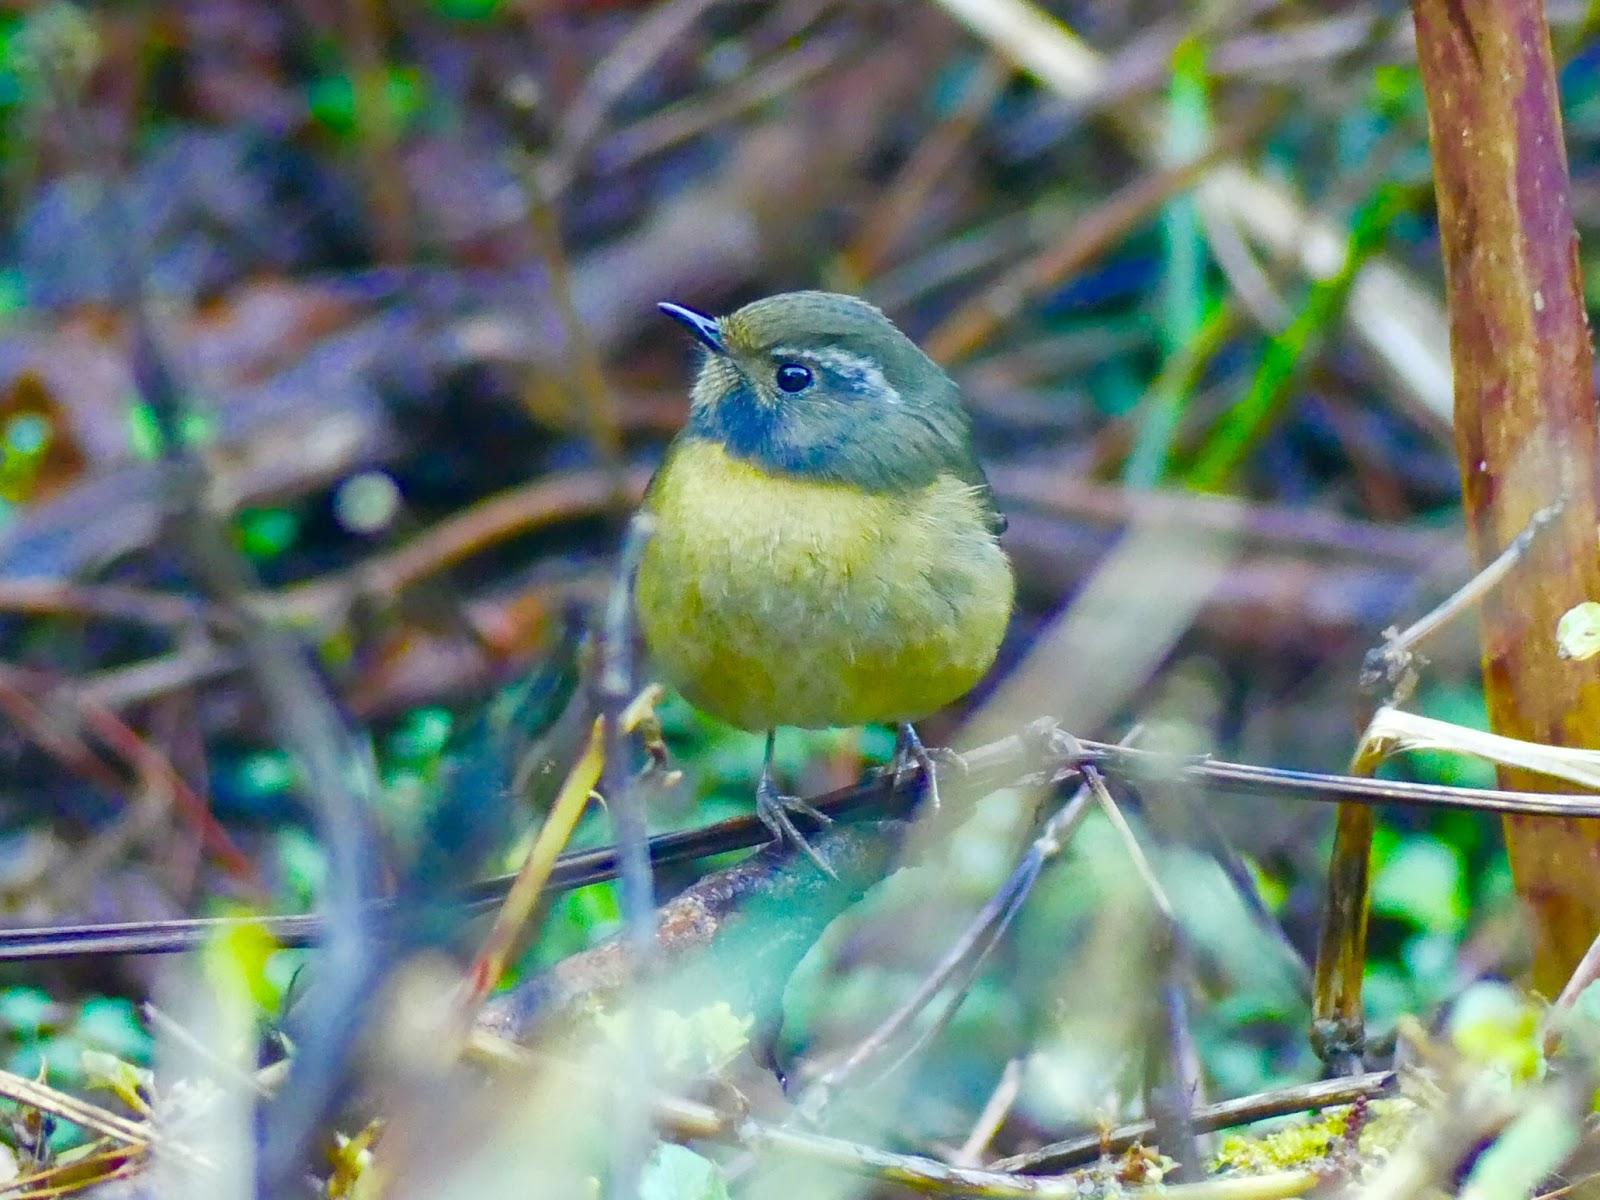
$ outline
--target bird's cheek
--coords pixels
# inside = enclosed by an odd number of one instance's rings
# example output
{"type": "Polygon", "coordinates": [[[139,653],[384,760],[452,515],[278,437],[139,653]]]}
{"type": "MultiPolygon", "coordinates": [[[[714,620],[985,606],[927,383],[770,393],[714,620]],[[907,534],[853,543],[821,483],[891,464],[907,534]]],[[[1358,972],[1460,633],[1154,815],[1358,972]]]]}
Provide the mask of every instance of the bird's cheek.
{"type": "Polygon", "coordinates": [[[767,413],[772,413],[782,407],[785,398],[775,391],[764,388],[751,383],[740,390],[739,401],[767,413]]]}

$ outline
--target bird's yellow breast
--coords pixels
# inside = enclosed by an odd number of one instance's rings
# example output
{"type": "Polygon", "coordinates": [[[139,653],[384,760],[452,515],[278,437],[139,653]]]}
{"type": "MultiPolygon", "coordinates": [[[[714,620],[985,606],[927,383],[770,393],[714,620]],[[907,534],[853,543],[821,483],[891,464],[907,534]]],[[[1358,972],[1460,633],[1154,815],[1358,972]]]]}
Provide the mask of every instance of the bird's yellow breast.
{"type": "Polygon", "coordinates": [[[731,456],[715,442],[681,438],[671,450],[646,502],[658,525],[641,563],[636,592],[641,627],[661,673],[695,705],[738,727],[759,730],[785,725],[814,728],[920,719],[970,690],[992,663],[1011,614],[1013,583],[1009,563],[987,523],[985,507],[972,486],[950,475],[906,494],[869,493],[846,484],[772,475],[731,456]]]}

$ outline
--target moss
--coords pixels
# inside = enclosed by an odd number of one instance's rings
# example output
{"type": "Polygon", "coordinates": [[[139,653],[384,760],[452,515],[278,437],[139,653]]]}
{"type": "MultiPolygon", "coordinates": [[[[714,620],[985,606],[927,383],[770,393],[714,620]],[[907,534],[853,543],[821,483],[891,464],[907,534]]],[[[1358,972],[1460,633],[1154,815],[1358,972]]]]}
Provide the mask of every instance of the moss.
{"type": "MultiPolygon", "coordinates": [[[[1213,1170],[1255,1172],[1320,1166],[1346,1150],[1351,1117],[1357,1106],[1352,1105],[1323,1110],[1311,1117],[1262,1133],[1241,1133],[1225,1136],[1213,1163],[1213,1170]]],[[[1356,1146],[1361,1162],[1369,1165],[1384,1159],[1411,1126],[1418,1110],[1413,1102],[1403,1099],[1386,1099],[1367,1103],[1356,1146]]]]}

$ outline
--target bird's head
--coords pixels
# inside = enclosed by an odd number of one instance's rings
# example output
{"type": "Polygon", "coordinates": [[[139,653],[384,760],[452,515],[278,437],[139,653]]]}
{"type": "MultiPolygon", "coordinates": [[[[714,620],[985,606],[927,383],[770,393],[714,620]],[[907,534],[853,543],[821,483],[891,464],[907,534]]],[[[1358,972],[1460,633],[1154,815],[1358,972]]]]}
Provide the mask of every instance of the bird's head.
{"type": "Polygon", "coordinates": [[[953,381],[879,310],[859,298],[806,290],[766,297],[719,319],[670,303],[660,309],[683,324],[707,350],[692,393],[690,434],[722,443],[729,453],[773,472],[843,481],[879,492],[928,483],[969,437],[968,422],[953,381]]]}

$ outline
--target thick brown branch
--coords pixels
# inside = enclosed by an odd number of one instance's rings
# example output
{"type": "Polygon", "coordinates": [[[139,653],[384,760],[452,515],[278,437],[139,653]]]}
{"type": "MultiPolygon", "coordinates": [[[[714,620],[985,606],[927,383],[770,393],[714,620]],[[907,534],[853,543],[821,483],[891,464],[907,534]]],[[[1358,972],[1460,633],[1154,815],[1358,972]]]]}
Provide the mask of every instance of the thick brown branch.
{"type": "MultiPolygon", "coordinates": [[[[1492,730],[1522,740],[1565,745],[1600,745],[1600,693],[1592,667],[1559,660],[1554,634],[1560,616],[1575,604],[1600,594],[1600,557],[1594,552],[1600,482],[1592,361],[1551,46],[1542,0],[1413,0],[1419,64],[1426,93],[1451,323],[1456,435],[1470,539],[1479,565],[1494,559],[1548,505],[1565,505],[1520,566],[1483,604],[1483,669],[1492,730]]],[[[1600,926],[1600,889],[1594,867],[1600,852],[1600,824],[1512,818],[1507,821],[1507,842],[1518,887],[1531,912],[1536,937],[1535,984],[1555,995],[1600,926]]],[[[1501,778],[1508,787],[1541,787],[1537,776],[1505,769],[1501,778]]]]}

